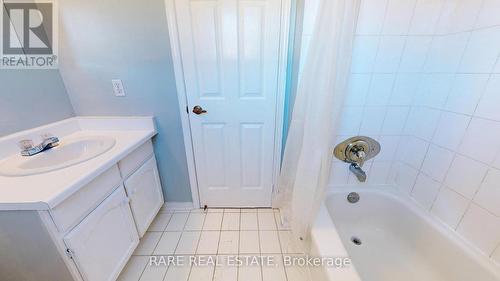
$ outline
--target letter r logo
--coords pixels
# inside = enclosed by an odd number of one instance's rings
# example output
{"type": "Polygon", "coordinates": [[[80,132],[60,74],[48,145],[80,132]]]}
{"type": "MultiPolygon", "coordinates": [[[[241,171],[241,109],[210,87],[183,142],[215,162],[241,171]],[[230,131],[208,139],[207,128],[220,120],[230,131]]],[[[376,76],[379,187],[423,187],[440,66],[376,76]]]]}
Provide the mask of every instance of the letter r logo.
{"type": "Polygon", "coordinates": [[[53,54],[53,3],[35,3],[33,2],[25,3],[17,1],[9,2],[5,1],[3,7],[3,53],[14,55],[31,54],[48,55],[53,54]]]}

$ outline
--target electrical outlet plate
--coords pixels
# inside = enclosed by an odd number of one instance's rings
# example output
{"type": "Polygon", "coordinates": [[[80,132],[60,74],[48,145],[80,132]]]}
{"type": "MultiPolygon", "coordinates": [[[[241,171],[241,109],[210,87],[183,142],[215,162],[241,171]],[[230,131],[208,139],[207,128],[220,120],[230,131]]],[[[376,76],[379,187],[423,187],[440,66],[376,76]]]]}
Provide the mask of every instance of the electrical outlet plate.
{"type": "Polygon", "coordinates": [[[113,91],[116,97],[122,97],[126,95],[123,86],[122,81],[119,79],[113,79],[112,81],[113,91]]]}

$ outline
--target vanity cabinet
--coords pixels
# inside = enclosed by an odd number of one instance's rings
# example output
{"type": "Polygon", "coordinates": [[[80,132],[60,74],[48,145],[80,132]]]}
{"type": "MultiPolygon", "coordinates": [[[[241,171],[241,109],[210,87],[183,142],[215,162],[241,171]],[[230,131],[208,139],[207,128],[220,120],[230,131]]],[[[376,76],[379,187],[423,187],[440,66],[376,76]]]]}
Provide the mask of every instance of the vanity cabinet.
{"type": "Polygon", "coordinates": [[[163,204],[163,198],[161,186],[155,157],[152,155],[141,167],[130,175],[124,182],[125,188],[129,198],[131,208],[139,235],[141,238],[143,236],[163,204]]]}
{"type": "MultiPolygon", "coordinates": [[[[21,139],[43,134],[48,131],[57,133],[61,138],[62,148],[73,140],[84,139],[100,140],[113,138],[113,145],[102,153],[85,161],[48,172],[12,177],[0,176],[0,281],[115,281],[138,245],[139,241],[164,203],[161,185],[151,138],[156,134],[152,117],[105,118],[93,117],[84,117],[65,120],[0,139],[1,147],[9,148],[2,152],[6,155],[17,154],[16,143],[21,139]]],[[[101,151],[101,145],[98,140],[90,146],[86,144],[74,146],[69,155],[65,149],[57,155],[48,153],[36,162],[49,165],[61,163],[86,154],[88,149],[101,151]]]]}
{"type": "MultiPolygon", "coordinates": [[[[59,230],[66,230],[71,225],[76,225],[63,236],[64,245],[83,280],[88,281],[111,281],[116,279],[139,243],[139,238],[143,236],[164,203],[163,195],[156,161],[151,140],[147,141],[122,159],[118,163],[98,177],[86,186],[52,210],[52,216],[59,213],[66,213],[65,217],[72,217],[74,222],[69,219],[64,220],[58,219],[54,220],[59,230]],[[92,207],[85,218],[75,215],[71,216],[67,213],[56,210],[86,210],[92,207]]],[[[85,213],[72,211],[71,213],[78,214],[85,213]]]]}
{"type": "Polygon", "coordinates": [[[72,257],[78,268],[84,280],[99,280],[106,281],[115,280],[138,244],[139,240],[132,215],[129,205],[129,200],[126,195],[123,186],[120,186],[81,222],[64,237],[64,242],[70,249],[72,257]]]}

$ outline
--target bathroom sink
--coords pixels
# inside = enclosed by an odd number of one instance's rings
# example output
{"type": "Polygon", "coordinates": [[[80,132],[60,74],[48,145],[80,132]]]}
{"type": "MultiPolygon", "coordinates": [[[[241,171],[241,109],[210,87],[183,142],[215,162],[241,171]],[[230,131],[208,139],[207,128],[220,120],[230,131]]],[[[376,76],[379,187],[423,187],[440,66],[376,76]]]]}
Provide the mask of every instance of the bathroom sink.
{"type": "Polygon", "coordinates": [[[100,155],[111,149],[115,144],[115,139],[103,136],[90,136],[84,137],[61,139],[59,146],[53,148],[33,156],[22,156],[18,154],[6,158],[0,162],[0,175],[15,177],[32,175],[44,173],[61,169],[87,161],[100,155]]]}

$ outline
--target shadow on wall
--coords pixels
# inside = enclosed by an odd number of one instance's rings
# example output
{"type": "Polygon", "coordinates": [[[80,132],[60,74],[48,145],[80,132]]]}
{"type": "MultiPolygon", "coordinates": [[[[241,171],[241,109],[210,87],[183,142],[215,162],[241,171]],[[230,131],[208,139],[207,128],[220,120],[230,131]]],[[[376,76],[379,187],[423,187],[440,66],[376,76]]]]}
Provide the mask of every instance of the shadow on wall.
{"type": "Polygon", "coordinates": [[[154,115],[159,134],[154,140],[155,150],[166,201],[191,202],[191,197],[181,124],[179,112],[175,81],[171,57],[164,0],[153,0],[141,2],[139,6],[135,0],[112,0],[108,1],[88,0],[66,0],[60,2],[60,71],[76,115],[113,115],[117,116],[144,115],[154,115]],[[122,79],[126,97],[114,97],[112,89],[111,79],[122,79]]]}

